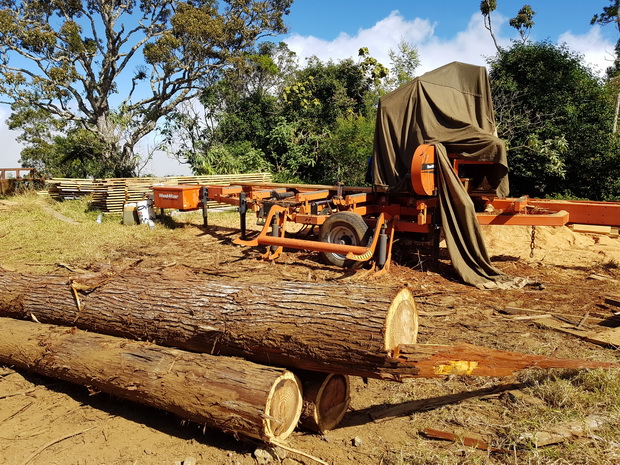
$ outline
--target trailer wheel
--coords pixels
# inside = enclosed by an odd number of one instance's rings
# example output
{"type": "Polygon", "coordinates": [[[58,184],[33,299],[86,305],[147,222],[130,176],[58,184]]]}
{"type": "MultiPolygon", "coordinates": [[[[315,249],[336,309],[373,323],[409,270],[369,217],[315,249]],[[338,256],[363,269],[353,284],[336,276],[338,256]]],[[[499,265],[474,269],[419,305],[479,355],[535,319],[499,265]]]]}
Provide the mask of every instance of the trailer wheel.
{"type": "MultiPolygon", "coordinates": [[[[359,214],[351,212],[340,212],[332,215],[324,222],[320,229],[319,236],[320,241],[329,243],[350,245],[357,246],[365,246],[368,244],[371,232],[364,220],[359,214]]],[[[355,268],[361,266],[362,262],[346,259],[346,256],[342,254],[323,252],[321,253],[327,262],[335,266],[355,268]]]]}

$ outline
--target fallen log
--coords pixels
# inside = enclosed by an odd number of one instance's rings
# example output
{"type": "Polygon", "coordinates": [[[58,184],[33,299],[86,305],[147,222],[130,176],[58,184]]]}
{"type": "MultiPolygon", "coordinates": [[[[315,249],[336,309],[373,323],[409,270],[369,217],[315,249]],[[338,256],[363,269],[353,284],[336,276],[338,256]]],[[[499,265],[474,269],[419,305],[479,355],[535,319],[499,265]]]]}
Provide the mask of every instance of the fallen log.
{"type": "Polygon", "coordinates": [[[8,318],[0,318],[0,362],[48,376],[83,385],[133,401],[163,409],[186,419],[218,428],[229,433],[257,438],[267,442],[285,439],[296,427],[301,413],[302,403],[301,386],[297,377],[289,371],[260,365],[240,359],[198,354],[120,338],[81,331],[76,329],[16,320],[8,318]]]}
{"type": "Polygon", "coordinates": [[[130,272],[120,276],[100,274],[78,279],[55,276],[28,276],[0,272],[0,316],[32,319],[45,323],[67,325],[105,334],[152,341],[159,344],[218,355],[240,356],[256,362],[303,370],[396,380],[411,377],[431,377],[451,375],[506,376],[527,367],[608,368],[616,365],[582,360],[569,360],[488,349],[465,344],[451,346],[415,344],[418,325],[416,306],[409,288],[400,289],[324,283],[226,284],[195,279],[175,280],[155,275],[146,275],[130,272]]]}
{"type": "Polygon", "coordinates": [[[261,284],[209,282],[202,279],[174,280],[155,273],[147,275],[131,271],[120,276],[94,275],[90,277],[30,276],[0,272],[0,316],[27,319],[36,318],[39,322],[73,326],[93,332],[149,341],[192,351],[243,357],[256,362],[304,370],[378,378],[396,379],[392,365],[386,365],[386,355],[400,344],[414,344],[417,338],[418,322],[415,304],[410,290],[347,284],[281,282],[273,284],[261,284]]]}
{"type": "Polygon", "coordinates": [[[300,421],[300,426],[315,432],[322,433],[334,429],[340,422],[348,409],[350,401],[350,383],[347,375],[312,372],[296,372],[297,376],[301,380],[303,395],[303,406],[300,421]]]}

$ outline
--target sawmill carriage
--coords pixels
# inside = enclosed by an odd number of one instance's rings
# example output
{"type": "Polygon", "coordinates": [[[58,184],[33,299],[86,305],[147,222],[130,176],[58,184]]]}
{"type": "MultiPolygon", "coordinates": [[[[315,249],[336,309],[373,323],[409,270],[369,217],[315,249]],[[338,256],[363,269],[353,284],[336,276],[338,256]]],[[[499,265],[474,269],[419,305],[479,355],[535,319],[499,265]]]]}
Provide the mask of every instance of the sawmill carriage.
{"type": "Polygon", "coordinates": [[[438,246],[441,231],[446,239],[453,264],[466,283],[478,284],[478,274],[485,278],[491,268],[477,224],[562,226],[568,222],[592,224],[620,225],[620,203],[535,200],[525,197],[508,199],[508,167],[505,145],[496,135],[489,81],[485,68],[461,63],[452,63],[417,78],[382,98],[379,104],[373,155],[370,166],[372,187],[353,187],[349,186],[249,183],[226,186],[154,186],[155,207],[191,210],[202,208],[205,226],[208,222],[208,200],[239,207],[241,237],[234,242],[248,246],[267,246],[264,259],[276,259],[285,247],[321,252],[330,264],[351,267],[370,260],[379,271],[389,269],[394,233],[411,233],[438,246]],[[303,225],[312,233],[318,228],[318,240],[286,236],[286,225],[291,222],[303,225]],[[250,239],[246,238],[246,213],[252,211],[264,225],[259,235],[250,239]]]}

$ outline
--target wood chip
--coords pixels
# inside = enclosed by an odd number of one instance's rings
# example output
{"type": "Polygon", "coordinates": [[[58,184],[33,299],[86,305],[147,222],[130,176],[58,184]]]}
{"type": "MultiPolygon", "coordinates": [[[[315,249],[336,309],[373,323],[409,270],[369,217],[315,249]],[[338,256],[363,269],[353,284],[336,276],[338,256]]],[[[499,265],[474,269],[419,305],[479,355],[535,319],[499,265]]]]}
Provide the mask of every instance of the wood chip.
{"type": "Polygon", "coordinates": [[[573,224],[569,226],[573,231],[581,233],[587,233],[608,235],[612,233],[612,227],[610,226],[595,225],[581,224],[573,224]]]}
{"type": "Polygon", "coordinates": [[[604,302],[607,304],[609,304],[615,306],[620,307],[620,297],[613,296],[611,297],[606,297],[604,302]]]}
{"type": "Polygon", "coordinates": [[[520,436],[520,440],[527,440],[532,442],[536,447],[540,447],[555,444],[576,438],[591,436],[593,432],[601,428],[611,420],[600,415],[590,415],[582,420],[578,420],[562,423],[534,433],[525,433],[520,436]]]}
{"type": "Polygon", "coordinates": [[[548,318],[552,318],[552,314],[542,314],[538,315],[531,315],[517,316],[509,319],[512,320],[531,320],[548,318]]]}

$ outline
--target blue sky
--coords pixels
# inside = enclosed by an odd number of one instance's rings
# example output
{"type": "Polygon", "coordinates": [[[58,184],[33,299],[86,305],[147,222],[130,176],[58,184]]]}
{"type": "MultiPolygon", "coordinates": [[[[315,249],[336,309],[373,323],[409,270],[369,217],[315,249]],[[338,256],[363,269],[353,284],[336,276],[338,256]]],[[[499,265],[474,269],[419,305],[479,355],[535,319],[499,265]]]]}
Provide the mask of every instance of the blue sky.
{"type": "MultiPolygon", "coordinates": [[[[384,0],[297,0],[293,5],[287,22],[290,32],[284,39],[302,58],[315,54],[324,59],[354,56],[361,45],[368,47],[372,55],[385,65],[389,65],[388,49],[395,49],[401,37],[416,45],[420,53],[421,73],[455,60],[485,65],[485,57],[494,55],[495,51],[490,35],[484,28],[478,0],[408,1],[384,0]]],[[[530,39],[567,43],[569,47],[583,54],[587,61],[602,71],[608,65],[617,36],[617,31],[613,25],[602,27],[589,25],[591,18],[610,2],[605,0],[528,0],[536,13],[530,39]]],[[[511,39],[518,39],[518,33],[508,25],[508,20],[516,15],[525,2],[512,0],[497,0],[498,7],[492,16],[494,30],[501,45],[509,46],[511,39]]]]}
{"type": "MultiPolygon", "coordinates": [[[[289,28],[288,34],[277,38],[288,43],[290,48],[297,53],[302,64],[307,57],[315,55],[324,60],[356,57],[360,47],[368,47],[372,56],[389,67],[388,50],[396,48],[402,38],[418,47],[421,61],[420,74],[455,60],[481,65],[485,65],[485,58],[495,54],[493,42],[484,27],[479,9],[480,0],[407,1],[382,0],[295,0],[286,21],[289,28]]],[[[536,13],[530,40],[550,40],[555,43],[566,43],[571,49],[584,55],[585,61],[601,72],[608,66],[618,34],[613,24],[602,27],[590,25],[590,18],[611,3],[607,0],[527,0],[536,13]]],[[[499,43],[506,47],[519,36],[508,24],[508,20],[516,14],[525,2],[512,0],[497,0],[498,6],[492,17],[493,25],[499,43]]],[[[0,107],[0,136],[3,142],[3,150],[0,156],[0,167],[18,167],[20,147],[14,140],[16,133],[7,129],[3,121],[8,115],[8,107],[0,107]]],[[[190,173],[189,169],[159,153],[146,171],[158,175],[190,173]]],[[[144,142],[143,149],[153,143],[144,142]]]]}

